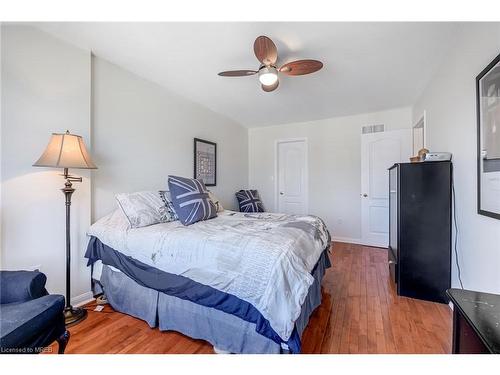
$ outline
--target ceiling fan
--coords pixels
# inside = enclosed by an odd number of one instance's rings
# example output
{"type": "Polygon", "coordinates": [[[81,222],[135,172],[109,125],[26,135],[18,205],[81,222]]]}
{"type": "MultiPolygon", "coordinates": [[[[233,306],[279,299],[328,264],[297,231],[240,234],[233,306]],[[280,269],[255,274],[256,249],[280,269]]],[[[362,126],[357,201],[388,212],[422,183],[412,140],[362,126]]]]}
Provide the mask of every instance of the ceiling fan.
{"type": "Polygon", "coordinates": [[[278,73],[283,73],[292,76],[309,74],[320,70],[323,66],[322,61],[307,59],[293,61],[285,64],[279,68],[275,67],[278,58],[277,49],[275,45],[271,39],[265,36],[258,36],[254,43],[254,51],[255,55],[261,64],[258,70],[242,70],[226,71],[218,73],[219,76],[231,77],[250,76],[258,73],[262,89],[266,92],[274,91],[279,85],[278,73]]]}

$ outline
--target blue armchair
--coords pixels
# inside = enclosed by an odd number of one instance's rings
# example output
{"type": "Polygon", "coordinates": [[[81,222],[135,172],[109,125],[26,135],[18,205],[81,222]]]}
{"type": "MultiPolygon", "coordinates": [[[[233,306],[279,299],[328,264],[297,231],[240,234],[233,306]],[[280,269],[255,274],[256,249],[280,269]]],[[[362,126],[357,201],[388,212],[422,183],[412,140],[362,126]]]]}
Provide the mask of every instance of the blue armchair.
{"type": "Polygon", "coordinates": [[[45,289],[46,275],[37,271],[0,271],[0,353],[38,353],[57,339],[59,346],[59,353],[63,354],[69,338],[69,333],[66,329],[64,315],[64,297],[60,295],[49,295],[45,289]]]}

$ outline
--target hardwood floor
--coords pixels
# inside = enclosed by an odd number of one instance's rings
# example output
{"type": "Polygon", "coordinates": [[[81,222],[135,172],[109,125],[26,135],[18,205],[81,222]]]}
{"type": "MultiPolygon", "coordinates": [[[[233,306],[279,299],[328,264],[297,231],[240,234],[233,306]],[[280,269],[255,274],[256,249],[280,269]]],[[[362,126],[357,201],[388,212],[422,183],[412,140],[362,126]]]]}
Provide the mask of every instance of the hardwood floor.
{"type": "MultiPolygon", "coordinates": [[[[342,243],[334,243],[331,256],[333,267],[328,270],[323,281],[323,301],[321,306],[315,311],[303,336],[303,353],[451,353],[452,312],[447,305],[423,301],[397,296],[393,286],[389,281],[386,250],[342,243]]],[[[157,329],[151,329],[145,322],[117,312],[107,305],[103,312],[90,311],[87,319],[78,325],[70,328],[71,337],[65,353],[213,353],[213,347],[203,340],[194,340],[176,332],[161,332],[157,329]]],[[[55,343],[51,348],[53,352],[57,352],[55,343]]]]}

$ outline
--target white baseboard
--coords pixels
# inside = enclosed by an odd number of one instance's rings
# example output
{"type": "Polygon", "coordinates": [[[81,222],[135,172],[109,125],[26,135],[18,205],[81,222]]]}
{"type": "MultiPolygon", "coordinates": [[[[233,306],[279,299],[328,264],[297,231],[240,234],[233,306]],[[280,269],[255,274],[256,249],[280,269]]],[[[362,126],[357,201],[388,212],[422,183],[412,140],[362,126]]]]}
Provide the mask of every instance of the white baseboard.
{"type": "Polygon", "coordinates": [[[82,306],[83,305],[94,300],[93,293],[90,291],[87,292],[82,294],[75,297],[71,298],[71,304],[76,307],[82,306]]]}
{"type": "Polygon", "coordinates": [[[333,237],[331,242],[342,242],[344,243],[355,244],[370,247],[380,248],[383,249],[387,249],[387,247],[385,246],[381,246],[370,244],[363,243],[363,240],[358,238],[342,237],[333,237]]]}
{"type": "Polygon", "coordinates": [[[332,239],[333,242],[341,242],[353,244],[358,244],[362,245],[362,243],[361,239],[346,237],[335,237],[336,236],[332,237],[332,239]]]}

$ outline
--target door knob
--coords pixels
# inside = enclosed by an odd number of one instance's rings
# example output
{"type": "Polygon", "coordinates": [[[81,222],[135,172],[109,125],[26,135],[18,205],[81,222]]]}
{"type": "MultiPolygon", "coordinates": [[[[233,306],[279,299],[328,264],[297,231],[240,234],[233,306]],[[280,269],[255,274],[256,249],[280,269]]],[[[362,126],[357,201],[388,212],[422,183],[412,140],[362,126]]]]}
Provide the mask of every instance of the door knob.
{"type": "Polygon", "coordinates": [[[365,193],[361,195],[364,197],[368,197],[368,195],[369,194],[365,193]]]}
{"type": "Polygon", "coordinates": [[[283,195],[284,195],[284,192],[281,192],[278,194],[283,195]]]}

